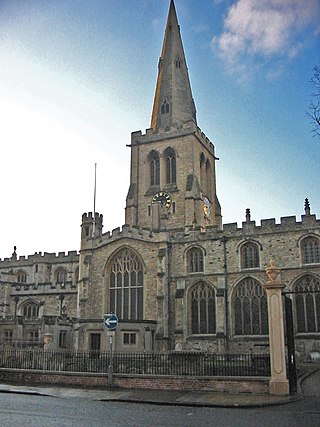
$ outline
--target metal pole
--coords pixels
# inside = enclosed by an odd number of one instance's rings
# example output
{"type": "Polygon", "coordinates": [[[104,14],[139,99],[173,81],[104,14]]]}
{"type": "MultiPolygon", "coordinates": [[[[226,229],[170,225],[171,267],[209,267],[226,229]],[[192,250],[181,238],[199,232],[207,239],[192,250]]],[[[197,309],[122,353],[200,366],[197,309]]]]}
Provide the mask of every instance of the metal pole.
{"type": "Polygon", "coordinates": [[[112,352],[113,337],[114,336],[110,335],[110,342],[109,340],[110,346],[110,354],[109,361],[108,378],[108,386],[112,386],[113,382],[113,350],[112,352]]]}

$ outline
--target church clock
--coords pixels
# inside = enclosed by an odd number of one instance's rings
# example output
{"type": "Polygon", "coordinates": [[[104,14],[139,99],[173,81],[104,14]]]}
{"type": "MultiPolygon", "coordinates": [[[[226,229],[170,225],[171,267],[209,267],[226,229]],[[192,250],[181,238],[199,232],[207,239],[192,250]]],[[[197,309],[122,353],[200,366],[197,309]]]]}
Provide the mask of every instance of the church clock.
{"type": "Polygon", "coordinates": [[[168,193],[162,192],[158,192],[152,199],[152,203],[160,203],[162,208],[163,207],[165,206],[168,210],[170,208],[171,204],[171,197],[168,193]]]}

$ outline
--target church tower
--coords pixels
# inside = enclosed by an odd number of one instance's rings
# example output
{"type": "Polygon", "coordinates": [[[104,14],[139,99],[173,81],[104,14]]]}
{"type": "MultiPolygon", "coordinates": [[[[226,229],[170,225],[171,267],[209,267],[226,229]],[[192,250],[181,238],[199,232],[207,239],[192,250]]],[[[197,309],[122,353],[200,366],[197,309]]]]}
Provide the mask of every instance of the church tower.
{"type": "Polygon", "coordinates": [[[131,133],[131,166],[130,185],[126,202],[126,224],[149,228],[155,231],[191,228],[196,226],[205,227],[209,225],[221,226],[221,214],[220,207],[216,194],[215,163],[216,158],[213,145],[197,125],[195,104],[192,95],[188,72],[174,1],[171,0],[161,55],[158,66],[158,75],[154,99],[150,130],[149,128],[144,135],[141,131],[131,133]]]}

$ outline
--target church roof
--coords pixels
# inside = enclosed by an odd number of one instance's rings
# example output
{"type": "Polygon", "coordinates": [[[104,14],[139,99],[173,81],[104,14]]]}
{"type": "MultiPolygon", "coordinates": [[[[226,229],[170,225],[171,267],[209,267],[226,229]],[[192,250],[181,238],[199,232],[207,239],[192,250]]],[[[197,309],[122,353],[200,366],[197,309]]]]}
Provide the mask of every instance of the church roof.
{"type": "Polygon", "coordinates": [[[174,1],[171,0],[165,32],[161,55],[158,67],[158,75],[151,122],[151,128],[156,129],[164,129],[171,126],[178,126],[191,121],[196,123],[196,112],[191,89],[183,46],[174,1]]]}

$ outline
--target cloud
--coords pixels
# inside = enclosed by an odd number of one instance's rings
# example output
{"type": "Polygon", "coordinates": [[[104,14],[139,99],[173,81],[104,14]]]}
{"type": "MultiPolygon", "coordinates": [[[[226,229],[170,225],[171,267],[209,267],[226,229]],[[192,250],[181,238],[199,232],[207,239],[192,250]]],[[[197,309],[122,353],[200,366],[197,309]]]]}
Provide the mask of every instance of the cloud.
{"type": "Polygon", "coordinates": [[[302,39],[303,31],[313,29],[316,36],[316,27],[320,13],[320,4],[318,0],[237,0],[228,10],[224,22],[224,30],[220,35],[213,38],[211,44],[213,50],[217,51],[231,69],[236,70],[251,59],[259,57],[266,61],[275,58],[281,58],[292,59],[299,54],[304,45],[302,39]]]}

